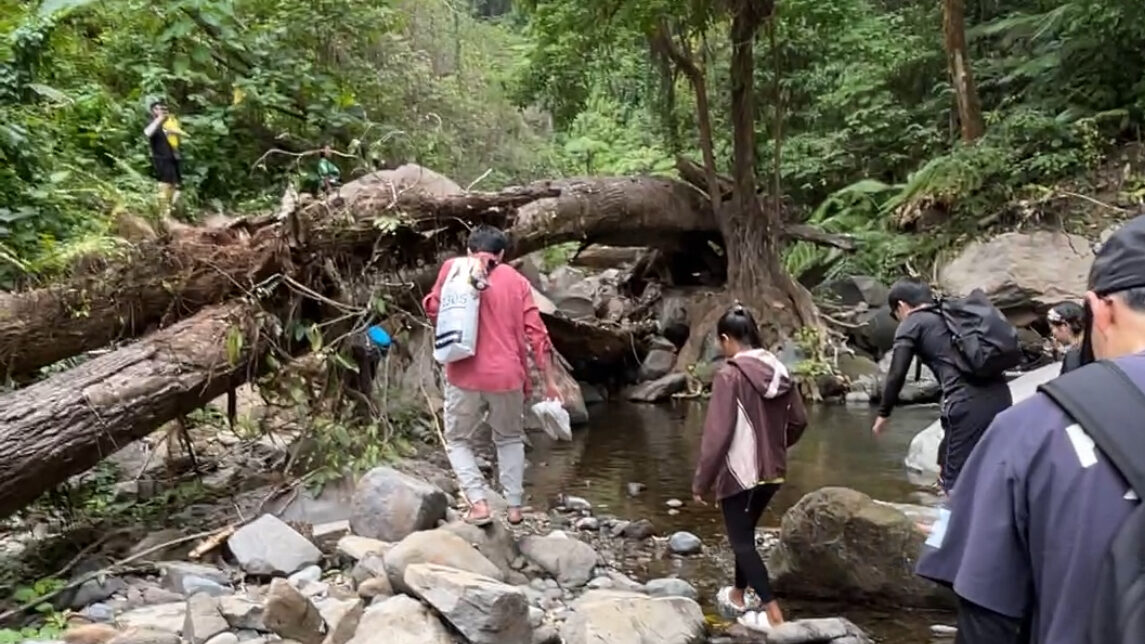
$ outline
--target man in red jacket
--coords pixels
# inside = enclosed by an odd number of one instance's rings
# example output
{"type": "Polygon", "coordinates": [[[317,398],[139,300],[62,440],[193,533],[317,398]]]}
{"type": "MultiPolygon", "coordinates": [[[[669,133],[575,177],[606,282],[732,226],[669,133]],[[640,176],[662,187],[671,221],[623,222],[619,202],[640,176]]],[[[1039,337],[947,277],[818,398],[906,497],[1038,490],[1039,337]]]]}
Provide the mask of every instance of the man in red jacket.
{"type": "MultiPolygon", "coordinates": [[[[512,267],[501,263],[507,244],[507,236],[495,227],[479,227],[471,233],[467,244],[469,257],[478,259],[485,270],[481,290],[476,351],[474,357],[445,364],[444,410],[446,451],[471,508],[465,520],[476,525],[486,525],[493,519],[486,498],[485,481],[474,456],[473,434],[484,419],[492,428],[502,486],[509,504],[508,519],[511,524],[520,524],[523,497],[524,453],[524,401],[530,385],[527,368],[527,352],[531,347],[535,364],[543,375],[549,399],[561,399],[551,368],[551,343],[527,279],[512,267]]],[[[454,260],[443,263],[431,293],[422,302],[431,321],[436,321],[443,284],[454,260]]]]}

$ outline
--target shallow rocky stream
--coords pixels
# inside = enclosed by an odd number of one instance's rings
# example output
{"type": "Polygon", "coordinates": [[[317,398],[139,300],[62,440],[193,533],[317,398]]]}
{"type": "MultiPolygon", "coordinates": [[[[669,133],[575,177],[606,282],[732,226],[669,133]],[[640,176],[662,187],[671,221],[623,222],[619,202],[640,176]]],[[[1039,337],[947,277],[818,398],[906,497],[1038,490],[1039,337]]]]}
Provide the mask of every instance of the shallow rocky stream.
{"type": "MultiPolygon", "coordinates": [[[[691,501],[691,478],[702,431],[704,404],[692,402],[653,406],[613,402],[593,409],[589,426],[576,432],[572,443],[553,443],[541,435],[533,435],[532,466],[527,477],[533,505],[539,509],[557,505],[559,494],[575,495],[591,502],[598,512],[633,519],[649,519],[663,535],[685,529],[704,539],[707,556],[681,559],[651,559],[639,576],[651,579],[675,574],[696,586],[704,609],[710,612],[715,592],[731,578],[731,554],[726,545],[719,510],[712,505],[698,506],[691,501]],[[628,487],[631,482],[643,488],[637,495],[628,487]],[[669,506],[684,502],[678,510],[669,506]]],[[[847,486],[880,500],[899,503],[931,503],[933,498],[910,482],[902,463],[912,436],[938,416],[936,406],[905,407],[895,411],[890,429],[876,440],[869,431],[876,412],[869,406],[816,405],[808,408],[810,424],[799,444],[793,449],[787,481],[763,517],[761,533],[778,528],[782,514],[806,494],[825,486],[847,486]]],[[[846,605],[786,603],[793,617],[845,615],[880,641],[890,644],[918,644],[930,641],[929,625],[952,623],[950,614],[917,610],[892,612],[846,605]]]]}

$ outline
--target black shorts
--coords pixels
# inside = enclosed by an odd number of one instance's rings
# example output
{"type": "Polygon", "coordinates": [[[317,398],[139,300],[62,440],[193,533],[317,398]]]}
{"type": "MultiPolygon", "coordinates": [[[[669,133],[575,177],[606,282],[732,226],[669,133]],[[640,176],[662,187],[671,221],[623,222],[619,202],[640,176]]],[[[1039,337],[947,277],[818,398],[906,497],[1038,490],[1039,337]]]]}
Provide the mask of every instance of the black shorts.
{"type": "Polygon", "coordinates": [[[161,158],[155,157],[153,161],[155,175],[158,182],[175,186],[181,185],[181,175],[180,160],[175,158],[161,158]]]}

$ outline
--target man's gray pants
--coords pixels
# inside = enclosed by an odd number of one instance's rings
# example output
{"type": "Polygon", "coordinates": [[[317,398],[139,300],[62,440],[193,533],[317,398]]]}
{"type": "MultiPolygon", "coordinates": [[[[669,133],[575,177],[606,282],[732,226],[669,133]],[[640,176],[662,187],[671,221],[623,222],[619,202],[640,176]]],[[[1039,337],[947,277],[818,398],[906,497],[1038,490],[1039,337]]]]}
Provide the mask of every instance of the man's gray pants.
{"type": "Polygon", "coordinates": [[[488,422],[492,430],[493,442],[496,448],[500,481],[510,507],[522,506],[525,459],[523,413],[524,409],[524,391],[486,392],[462,389],[446,383],[444,391],[444,434],[447,454],[452,467],[469,502],[474,504],[486,499],[486,483],[475,458],[473,439],[482,422],[488,422]]]}

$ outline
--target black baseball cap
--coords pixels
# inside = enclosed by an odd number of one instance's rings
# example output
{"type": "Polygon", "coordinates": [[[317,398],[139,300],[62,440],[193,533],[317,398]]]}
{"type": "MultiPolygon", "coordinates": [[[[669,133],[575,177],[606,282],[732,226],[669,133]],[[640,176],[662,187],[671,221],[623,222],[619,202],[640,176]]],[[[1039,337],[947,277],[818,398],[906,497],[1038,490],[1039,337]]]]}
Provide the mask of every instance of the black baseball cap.
{"type": "Polygon", "coordinates": [[[1098,250],[1090,270],[1088,281],[1088,289],[1100,295],[1105,295],[1134,288],[1145,286],[1145,214],[1130,220],[1120,227],[1098,250]]]}

